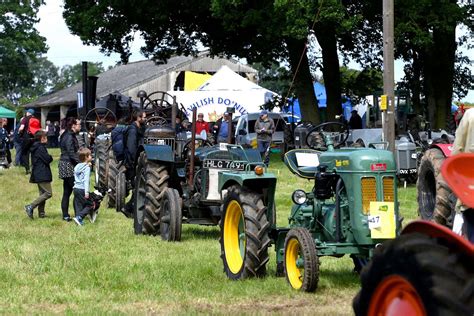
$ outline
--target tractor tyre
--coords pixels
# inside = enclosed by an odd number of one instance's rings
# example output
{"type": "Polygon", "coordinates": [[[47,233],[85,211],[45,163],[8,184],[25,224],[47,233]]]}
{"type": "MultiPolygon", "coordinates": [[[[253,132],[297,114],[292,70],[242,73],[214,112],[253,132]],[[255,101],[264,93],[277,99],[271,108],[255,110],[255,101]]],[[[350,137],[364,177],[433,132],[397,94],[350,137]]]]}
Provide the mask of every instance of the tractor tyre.
{"type": "Polygon", "coordinates": [[[95,160],[94,164],[95,176],[95,185],[100,188],[107,188],[108,178],[108,151],[110,147],[110,141],[107,139],[100,138],[102,139],[96,139],[95,144],[95,160]]]}
{"type": "Polygon", "coordinates": [[[224,271],[229,278],[235,280],[253,277],[264,277],[266,274],[266,265],[269,261],[268,250],[270,243],[269,233],[271,226],[267,218],[266,213],[267,209],[264,204],[261,195],[253,192],[248,191],[238,186],[231,186],[224,199],[220,224],[221,235],[220,239],[221,251],[221,257],[223,261],[224,271]]]}
{"type": "Polygon", "coordinates": [[[287,281],[294,289],[309,292],[314,292],[317,287],[319,279],[319,259],[317,255],[315,242],[311,234],[306,228],[298,227],[300,228],[294,228],[289,231],[285,239],[284,250],[284,270],[287,281]]]}
{"type": "Polygon", "coordinates": [[[401,313],[408,315],[472,315],[474,308],[474,268],[470,259],[466,256],[449,248],[438,239],[419,233],[404,234],[392,241],[385,243],[363,270],[361,274],[361,289],[353,301],[353,308],[356,315],[385,315],[401,313]]]}
{"type": "Polygon", "coordinates": [[[108,197],[108,207],[111,208],[115,208],[116,204],[116,187],[117,177],[119,173],[119,167],[116,161],[114,156],[113,151],[109,151],[108,162],[108,179],[107,183],[108,191],[107,193],[108,197]]]}
{"type": "Polygon", "coordinates": [[[146,160],[145,187],[146,196],[144,202],[145,202],[143,222],[143,233],[149,235],[155,235],[159,234],[160,228],[161,210],[161,201],[165,191],[168,186],[169,175],[166,166],[146,160]]]}
{"type": "Polygon", "coordinates": [[[116,180],[115,202],[115,207],[117,212],[122,212],[125,208],[126,204],[127,190],[127,182],[125,173],[125,169],[121,169],[118,174],[116,180]]]}
{"type": "Polygon", "coordinates": [[[160,232],[162,240],[169,241],[180,241],[181,237],[182,215],[180,199],[178,191],[175,189],[169,188],[165,188],[161,202],[161,211],[160,228],[160,232]]]}
{"type": "Polygon", "coordinates": [[[446,158],[441,150],[436,148],[431,148],[425,152],[421,160],[418,172],[417,186],[418,213],[422,219],[436,222],[451,229],[453,220],[455,203],[457,199],[445,181],[441,173],[441,168],[442,164],[446,158]]]}
{"type": "Polygon", "coordinates": [[[146,191],[146,162],[147,160],[145,152],[142,152],[139,157],[137,167],[137,172],[135,181],[135,197],[133,214],[134,226],[134,234],[138,235],[143,233],[143,225],[145,209],[146,191]]]}

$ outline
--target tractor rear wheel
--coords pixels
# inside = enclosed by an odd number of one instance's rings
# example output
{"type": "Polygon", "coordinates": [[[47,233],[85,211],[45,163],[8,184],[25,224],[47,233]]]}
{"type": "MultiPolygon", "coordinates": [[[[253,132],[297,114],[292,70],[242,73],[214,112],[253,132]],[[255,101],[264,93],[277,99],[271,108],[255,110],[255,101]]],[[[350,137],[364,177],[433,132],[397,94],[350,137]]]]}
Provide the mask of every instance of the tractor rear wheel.
{"type": "Polygon", "coordinates": [[[361,289],[353,301],[353,307],[356,315],[471,315],[474,310],[474,271],[471,260],[440,242],[439,239],[418,233],[410,234],[402,235],[396,239],[383,245],[381,250],[377,252],[361,274],[361,289]]]}
{"type": "Polygon", "coordinates": [[[418,212],[421,218],[425,220],[431,220],[445,226],[451,228],[453,219],[456,197],[451,190],[445,181],[441,173],[441,168],[442,164],[446,158],[441,150],[437,148],[431,148],[425,152],[421,160],[418,171],[417,188],[418,212]]]}
{"type": "Polygon", "coordinates": [[[116,188],[117,176],[119,172],[118,165],[116,161],[112,150],[109,151],[108,162],[108,179],[107,183],[108,191],[107,196],[108,194],[108,207],[111,208],[115,208],[116,204],[116,188]]]}
{"type": "Polygon", "coordinates": [[[266,213],[267,209],[263,203],[262,196],[256,193],[247,191],[243,188],[237,186],[229,187],[229,189],[224,200],[222,216],[220,223],[221,237],[220,236],[221,256],[224,266],[224,271],[229,278],[234,280],[243,279],[251,277],[262,277],[266,275],[266,265],[269,259],[268,252],[268,248],[270,244],[269,231],[271,226],[267,218],[266,213]]]}
{"type": "Polygon", "coordinates": [[[95,175],[95,184],[100,188],[106,188],[108,181],[108,151],[110,147],[110,142],[108,138],[97,138],[95,141],[95,159],[94,163],[95,175]]]}
{"type": "Polygon", "coordinates": [[[135,188],[135,197],[133,214],[134,224],[134,233],[138,235],[143,233],[143,225],[145,208],[146,190],[146,153],[142,152],[139,157],[138,162],[136,179],[135,188]]]}
{"type": "Polygon", "coordinates": [[[181,239],[182,213],[180,204],[180,200],[178,191],[174,189],[170,188],[165,188],[161,202],[161,209],[160,230],[161,238],[166,241],[180,241],[181,239]]]}
{"type": "Polygon", "coordinates": [[[313,237],[307,229],[299,227],[301,228],[294,228],[289,231],[285,239],[284,250],[284,269],[286,278],[289,283],[294,289],[309,292],[314,292],[317,287],[319,279],[319,259],[317,255],[316,248],[313,237]]]}
{"type": "Polygon", "coordinates": [[[161,213],[160,214],[161,202],[165,190],[168,186],[169,175],[166,166],[155,163],[151,161],[146,160],[145,187],[146,196],[144,202],[145,202],[143,222],[143,234],[154,235],[159,234],[161,213]]]}

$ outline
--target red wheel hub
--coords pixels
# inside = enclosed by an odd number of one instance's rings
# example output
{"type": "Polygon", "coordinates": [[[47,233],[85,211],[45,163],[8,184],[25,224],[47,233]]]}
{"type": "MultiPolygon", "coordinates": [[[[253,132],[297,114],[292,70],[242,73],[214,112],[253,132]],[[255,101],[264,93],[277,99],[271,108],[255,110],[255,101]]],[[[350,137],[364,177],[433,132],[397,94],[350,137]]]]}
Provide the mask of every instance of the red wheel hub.
{"type": "Polygon", "coordinates": [[[392,275],[383,279],[382,281],[375,290],[370,303],[368,315],[371,316],[380,315],[393,316],[397,315],[410,316],[426,315],[424,305],[417,291],[410,282],[403,277],[398,275],[392,275]]]}

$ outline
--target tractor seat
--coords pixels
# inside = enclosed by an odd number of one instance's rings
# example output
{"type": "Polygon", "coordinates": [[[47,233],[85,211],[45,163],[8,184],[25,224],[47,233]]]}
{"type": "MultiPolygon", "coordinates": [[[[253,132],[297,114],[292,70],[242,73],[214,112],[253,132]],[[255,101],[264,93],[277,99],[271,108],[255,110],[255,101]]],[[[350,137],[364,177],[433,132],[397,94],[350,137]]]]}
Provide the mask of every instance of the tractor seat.
{"type": "Polygon", "coordinates": [[[287,152],[284,157],[284,162],[291,172],[303,178],[310,179],[314,179],[319,165],[319,156],[321,152],[311,149],[296,149],[287,152]]]}

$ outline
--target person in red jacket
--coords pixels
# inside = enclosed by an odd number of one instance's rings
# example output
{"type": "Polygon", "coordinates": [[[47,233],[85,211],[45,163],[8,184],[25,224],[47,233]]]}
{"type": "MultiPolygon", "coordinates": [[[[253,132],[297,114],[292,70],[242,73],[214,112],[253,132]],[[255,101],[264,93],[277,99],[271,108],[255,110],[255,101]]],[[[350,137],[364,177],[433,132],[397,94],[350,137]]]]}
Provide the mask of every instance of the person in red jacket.
{"type": "Polygon", "coordinates": [[[204,121],[204,117],[203,113],[199,113],[198,116],[198,118],[196,124],[196,135],[201,135],[201,134],[204,130],[206,134],[206,139],[207,137],[207,133],[209,133],[209,126],[208,122],[204,121]]]}

